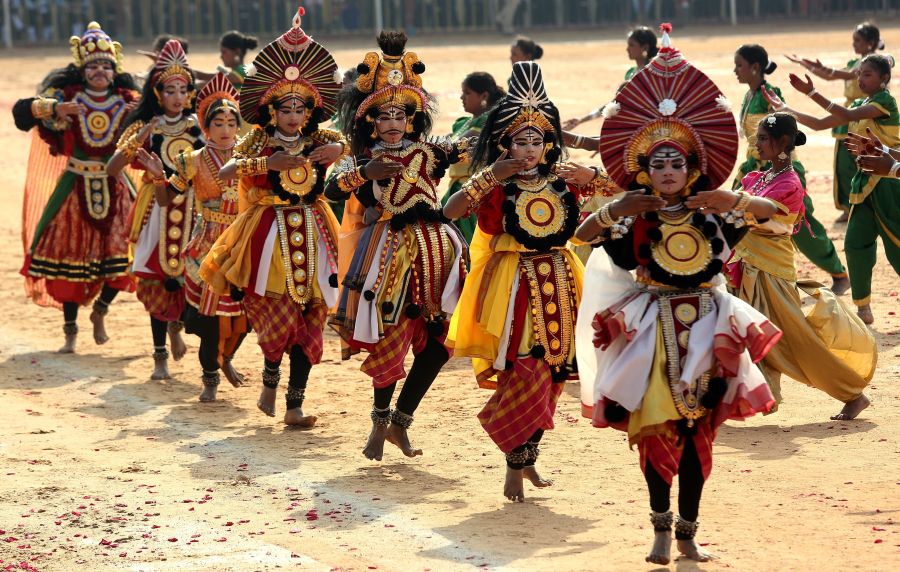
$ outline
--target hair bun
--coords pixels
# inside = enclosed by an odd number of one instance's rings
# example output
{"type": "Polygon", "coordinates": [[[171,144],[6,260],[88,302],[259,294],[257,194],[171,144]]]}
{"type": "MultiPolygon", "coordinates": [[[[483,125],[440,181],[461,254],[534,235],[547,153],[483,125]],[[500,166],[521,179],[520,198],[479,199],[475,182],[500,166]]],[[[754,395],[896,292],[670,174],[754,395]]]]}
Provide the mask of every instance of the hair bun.
{"type": "Polygon", "coordinates": [[[804,132],[798,130],[795,136],[794,141],[795,146],[803,146],[807,142],[807,138],[804,132]]]}
{"type": "Polygon", "coordinates": [[[772,74],[777,68],[777,64],[773,61],[769,61],[766,66],[764,72],[766,74],[772,74]]]}

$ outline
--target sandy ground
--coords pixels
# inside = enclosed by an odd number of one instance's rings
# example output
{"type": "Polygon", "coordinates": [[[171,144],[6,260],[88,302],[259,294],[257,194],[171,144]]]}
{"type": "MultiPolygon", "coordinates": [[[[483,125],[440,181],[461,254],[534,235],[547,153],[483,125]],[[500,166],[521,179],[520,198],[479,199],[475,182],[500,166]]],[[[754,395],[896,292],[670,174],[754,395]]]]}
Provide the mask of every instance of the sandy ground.
{"type": "MultiPolygon", "coordinates": [[[[652,569],[643,561],[651,537],[645,488],[636,457],[619,432],[595,430],[580,416],[576,384],[560,400],[556,430],[546,436],[542,466],[556,481],[552,489],[529,490],[527,503],[511,505],[501,497],[503,460],[474,417],[489,394],[476,388],[466,359],[447,365],[420,409],[412,434],[426,455],[409,461],[389,446],[384,463],[367,462],[360,452],[369,428],[370,389],[357,360],[340,364],[337,337],[328,335],[325,362],[313,370],[307,405],[321,420],[313,431],[294,431],[260,414],[255,407],[262,357],[252,337],[234,361],[251,376],[252,386],[237,390],[223,384],[217,404],[198,404],[200,370],[194,355],[198,340],[188,339],[193,353],[172,368],[176,379],[164,383],[147,381],[152,367],[148,318],[134,296],[119,298],[107,320],[114,339],[103,348],[92,344],[84,312],[78,356],[54,354],[61,342],[61,314],[26,303],[17,271],[21,262],[19,223],[28,137],[14,129],[9,113],[15,99],[29,95],[49,67],[67,63],[67,48],[4,54],[0,68],[4,120],[0,125],[0,180],[5,208],[0,211],[0,302],[5,323],[0,332],[0,472],[0,568],[49,570],[298,569],[309,570],[613,570],[652,569]]],[[[777,414],[723,427],[716,444],[715,469],[705,491],[699,538],[722,559],[699,566],[687,560],[670,566],[679,570],[884,570],[900,568],[900,382],[899,280],[880,253],[873,299],[881,361],[868,392],[874,405],[853,423],[827,421],[840,406],[821,392],[785,380],[785,403],[777,414]]],[[[567,119],[607,101],[627,67],[622,36],[617,30],[600,39],[586,34],[548,37],[543,64],[549,92],[567,119]]],[[[686,31],[675,38],[678,46],[738,103],[744,92],[731,75],[731,53],[740,42],[760,41],[775,55],[794,50],[836,64],[848,60],[851,23],[799,32],[771,27],[686,31]]],[[[482,68],[503,79],[508,72],[506,42],[460,38],[417,49],[428,66],[425,85],[439,95],[442,112],[436,132],[446,132],[459,111],[458,84],[467,72],[482,68]]],[[[809,170],[813,197],[831,236],[842,244],[844,227],[835,225],[830,196],[832,143],[827,134],[816,134],[800,155],[809,170]]],[[[810,103],[789,89],[786,73],[794,68],[779,56],[780,70],[771,78],[794,103],[811,110],[810,103]]],[[[355,65],[368,45],[335,45],[341,66],[355,65]]],[[[217,54],[196,49],[193,64],[212,69],[217,54]]],[[[885,25],[887,46],[900,46],[900,27],[885,25]]],[[[826,278],[805,260],[797,259],[803,277],[826,278]]],[[[821,92],[837,98],[842,87],[819,82],[821,92]]],[[[131,70],[145,64],[137,55],[129,57],[131,70]]]]}

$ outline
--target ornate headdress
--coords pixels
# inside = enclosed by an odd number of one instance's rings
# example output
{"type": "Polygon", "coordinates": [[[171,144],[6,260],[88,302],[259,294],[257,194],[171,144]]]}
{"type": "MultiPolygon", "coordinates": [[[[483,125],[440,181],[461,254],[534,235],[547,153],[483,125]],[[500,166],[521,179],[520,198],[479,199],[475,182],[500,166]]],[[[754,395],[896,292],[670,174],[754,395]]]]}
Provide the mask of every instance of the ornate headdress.
{"type": "Polygon", "coordinates": [[[207,117],[210,111],[214,112],[222,109],[226,109],[234,112],[236,116],[240,114],[238,100],[239,96],[237,91],[225,75],[221,73],[217,73],[212,79],[208,81],[198,93],[197,98],[197,114],[200,126],[205,126],[207,117]]]}
{"type": "Polygon", "coordinates": [[[421,75],[426,68],[414,52],[405,52],[407,36],[400,32],[383,32],[377,37],[382,53],[374,52],[367,53],[363,62],[356,67],[360,74],[355,87],[362,94],[369,94],[358,107],[355,117],[358,119],[373,107],[383,108],[387,106],[403,108],[409,105],[415,106],[416,111],[426,111],[429,100],[422,89],[421,75]]]}
{"type": "Polygon", "coordinates": [[[512,137],[526,128],[537,130],[542,134],[556,132],[553,122],[558,113],[554,105],[548,98],[542,77],[540,66],[534,62],[518,62],[514,64],[508,92],[498,105],[492,130],[492,137],[496,142],[505,136],[512,137]]]}
{"type": "Polygon", "coordinates": [[[305,34],[301,27],[301,19],[306,11],[301,7],[294,18],[291,29],[261,50],[247,71],[247,76],[241,88],[241,115],[248,123],[257,124],[260,118],[259,111],[261,106],[269,105],[288,97],[296,97],[313,100],[315,108],[322,108],[328,116],[335,112],[337,95],[342,83],[342,78],[332,55],[321,45],[305,34]]]}
{"type": "Polygon", "coordinates": [[[123,60],[121,43],[111,40],[96,21],[91,21],[82,37],[74,36],[70,37],[70,44],[75,64],[79,67],[83,67],[89,63],[96,61],[110,61],[114,66],[116,73],[121,73],[123,60]]]}
{"type": "Polygon", "coordinates": [[[662,24],[662,47],[654,58],[619,90],[615,100],[607,106],[606,119],[602,128],[599,147],[603,163],[612,179],[622,188],[626,188],[640,170],[640,157],[648,157],[661,146],[672,146],[688,156],[696,155],[699,171],[710,179],[710,188],[716,188],[728,179],[737,157],[739,141],[735,121],[728,102],[713,82],[703,73],[691,65],[670,43],[671,24],[662,24]]]}
{"type": "Polygon", "coordinates": [[[152,73],[151,80],[154,85],[164,85],[169,82],[174,81],[182,81],[188,84],[193,83],[193,75],[188,64],[187,57],[181,44],[178,40],[169,39],[157,56],[152,73]]]}

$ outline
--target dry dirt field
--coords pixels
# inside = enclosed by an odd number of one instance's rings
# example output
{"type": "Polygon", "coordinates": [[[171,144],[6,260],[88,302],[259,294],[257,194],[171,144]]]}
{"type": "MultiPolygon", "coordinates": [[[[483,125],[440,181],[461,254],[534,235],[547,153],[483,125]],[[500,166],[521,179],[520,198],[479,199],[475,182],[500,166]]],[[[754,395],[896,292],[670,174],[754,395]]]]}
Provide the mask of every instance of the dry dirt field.
{"type": "MultiPolygon", "coordinates": [[[[474,417],[489,394],[476,388],[467,360],[455,359],[443,371],[419,411],[412,435],[426,455],[409,461],[389,446],[383,463],[368,462],[360,452],[369,428],[370,386],[359,370],[360,359],[340,363],[337,337],[328,334],[325,362],[312,371],[307,405],[321,420],[312,431],[292,431],[255,410],[262,358],[252,336],[234,361],[252,383],[238,390],[223,384],[218,403],[198,404],[197,338],[188,338],[192,354],[173,366],[174,380],[149,382],[152,361],[148,318],[133,295],[117,299],[107,321],[114,338],[102,348],[92,344],[85,312],[78,355],[66,357],[54,353],[62,341],[60,313],[26,303],[18,270],[21,262],[20,211],[29,137],[13,128],[10,111],[15,99],[30,95],[48,68],[68,63],[68,48],[1,53],[0,185],[4,206],[0,213],[0,316],[0,475],[0,568],[36,570],[472,570],[642,570],[652,531],[638,457],[619,432],[595,430],[579,415],[578,386],[570,386],[559,404],[556,430],[546,436],[542,466],[555,480],[553,488],[527,491],[527,503],[510,505],[501,495],[504,462],[474,417]]],[[[840,406],[822,393],[785,380],[785,402],[777,414],[723,427],[716,444],[715,469],[704,493],[699,539],[721,558],[711,563],[674,562],[668,570],[900,570],[900,388],[900,282],[880,252],[873,299],[881,363],[868,391],[874,404],[855,422],[829,422],[840,406]]],[[[778,26],[675,30],[675,45],[718,83],[737,107],[744,92],[732,75],[732,52],[743,41],[766,45],[781,66],[770,80],[804,110],[812,105],[788,86],[787,72],[797,70],[780,55],[796,51],[836,65],[849,59],[852,22],[794,28],[778,26]]],[[[624,30],[537,37],[545,42],[544,70],[549,92],[567,119],[608,101],[626,69],[624,30]]],[[[466,72],[481,70],[508,77],[507,39],[466,37],[411,43],[428,66],[424,85],[440,97],[441,112],[436,131],[445,133],[459,112],[458,87],[466,72]]],[[[832,138],[821,132],[802,151],[818,212],[833,238],[842,246],[844,227],[833,224],[837,212],[830,206],[832,138]]],[[[359,40],[329,43],[342,67],[354,65],[371,45],[359,40]]],[[[195,46],[190,59],[198,68],[213,69],[218,52],[195,46]]],[[[896,22],[880,22],[888,47],[900,47],[900,29],[896,22]]],[[[138,71],[146,62],[130,45],[127,68],[138,71]]],[[[798,257],[802,276],[825,280],[822,273],[798,257]]],[[[837,98],[842,86],[818,81],[819,91],[837,98]]]]}

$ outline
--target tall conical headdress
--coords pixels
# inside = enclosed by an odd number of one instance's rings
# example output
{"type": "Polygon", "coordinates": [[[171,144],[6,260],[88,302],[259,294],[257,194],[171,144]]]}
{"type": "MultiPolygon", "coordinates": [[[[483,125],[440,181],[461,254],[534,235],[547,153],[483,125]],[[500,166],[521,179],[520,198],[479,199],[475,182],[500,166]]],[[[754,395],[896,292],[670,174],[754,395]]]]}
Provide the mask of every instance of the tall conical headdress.
{"type": "Polygon", "coordinates": [[[291,95],[313,100],[315,107],[322,108],[327,115],[335,113],[337,94],[342,84],[342,78],[332,55],[321,45],[305,34],[301,27],[301,19],[306,11],[301,7],[294,18],[292,28],[260,51],[249,68],[240,93],[241,115],[247,122],[255,124],[259,122],[259,108],[291,95]]]}
{"type": "Polygon", "coordinates": [[[719,187],[729,177],[737,156],[739,141],[735,121],[729,105],[723,94],[709,78],[686,60],[679,51],[672,47],[669,35],[672,25],[662,24],[662,47],[657,55],[619,90],[615,100],[609,104],[601,133],[599,149],[603,163],[610,177],[622,188],[626,188],[641,168],[639,158],[648,156],[663,144],[675,147],[687,155],[696,155],[700,171],[709,178],[711,188],[719,187]]]}
{"type": "Polygon", "coordinates": [[[514,64],[507,95],[500,101],[492,134],[498,140],[506,134],[511,137],[525,128],[534,128],[542,133],[555,132],[552,121],[557,109],[548,98],[540,67],[536,62],[528,62],[518,62],[514,64]]]}
{"type": "Polygon", "coordinates": [[[238,92],[224,74],[220,72],[213,76],[198,93],[197,98],[197,114],[200,125],[205,127],[207,115],[213,109],[217,110],[224,108],[231,110],[237,115],[240,113],[238,100],[239,96],[238,92]]]}
{"type": "Polygon", "coordinates": [[[189,66],[185,52],[180,42],[174,39],[169,39],[157,56],[154,66],[151,79],[154,84],[164,84],[174,80],[184,81],[190,85],[193,81],[193,76],[189,66]]]}
{"type": "Polygon", "coordinates": [[[96,21],[92,21],[88,25],[86,30],[82,36],[71,36],[70,44],[75,64],[80,68],[91,62],[98,61],[110,61],[114,66],[116,73],[121,73],[123,60],[121,43],[112,40],[104,31],[96,21]]]}

